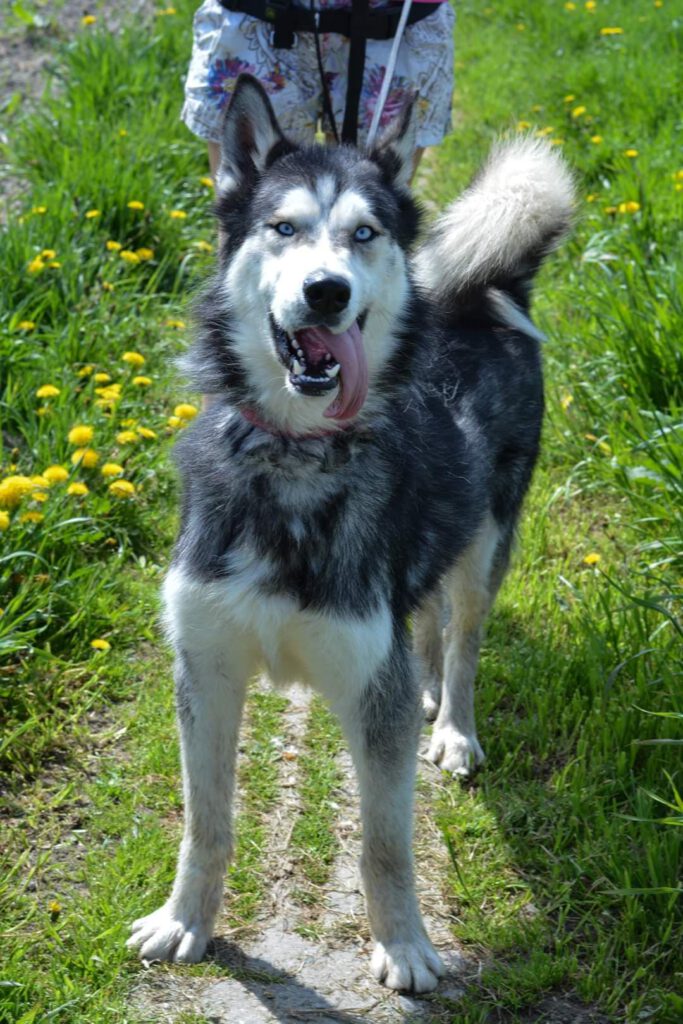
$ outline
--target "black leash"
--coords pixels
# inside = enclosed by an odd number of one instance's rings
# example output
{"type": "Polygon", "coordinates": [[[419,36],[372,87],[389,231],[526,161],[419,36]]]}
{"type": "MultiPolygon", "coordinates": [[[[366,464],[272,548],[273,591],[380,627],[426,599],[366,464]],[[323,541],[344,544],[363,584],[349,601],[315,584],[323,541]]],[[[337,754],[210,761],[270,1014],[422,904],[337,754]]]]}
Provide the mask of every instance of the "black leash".
{"type": "MultiPolygon", "coordinates": [[[[370,8],[368,0],[352,0],[352,7],[341,9],[327,8],[316,11],[311,0],[311,9],[293,6],[292,0],[220,0],[221,5],[229,10],[247,14],[273,25],[272,44],[274,48],[292,49],[297,32],[310,32],[314,34],[322,92],[324,112],[329,120],[336,141],[340,142],[324,71],[319,39],[320,34],[337,33],[350,39],[345,116],[342,129],[341,141],[355,143],[357,139],[358,112],[363,78],[366,43],[367,39],[386,40],[394,37],[401,16],[402,2],[379,8],[370,8]]],[[[414,24],[438,10],[440,3],[413,3],[407,19],[407,25],[414,24]]]]}
{"type": "MultiPolygon", "coordinates": [[[[336,120],[332,104],[327,81],[325,74],[322,58],[317,17],[315,23],[314,36],[318,68],[322,92],[323,106],[323,111],[329,121],[336,145],[340,143],[336,120]]],[[[310,0],[311,11],[315,14],[317,13],[314,8],[314,0],[310,0]]]]}

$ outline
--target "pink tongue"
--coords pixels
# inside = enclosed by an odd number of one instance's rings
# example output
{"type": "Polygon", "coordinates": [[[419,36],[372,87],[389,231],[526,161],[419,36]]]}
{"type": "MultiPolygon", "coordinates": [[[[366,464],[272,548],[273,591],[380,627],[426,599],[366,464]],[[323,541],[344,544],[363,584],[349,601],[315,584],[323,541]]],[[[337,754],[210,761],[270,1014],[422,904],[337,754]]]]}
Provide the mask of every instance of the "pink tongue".
{"type": "Polygon", "coordinates": [[[319,345],[331,354],[340,365],[340,389],[336,397],[323,413],[325,417],[343,420],[352,418],[359,412],[366,398],[368,389],[368,370],[360,328],[355,322],[346,332],[334,334],[323,326],[310,328],[297,332],[297,338],[303,341],[304,350],[308,347],[315,351],[319,345]]]}

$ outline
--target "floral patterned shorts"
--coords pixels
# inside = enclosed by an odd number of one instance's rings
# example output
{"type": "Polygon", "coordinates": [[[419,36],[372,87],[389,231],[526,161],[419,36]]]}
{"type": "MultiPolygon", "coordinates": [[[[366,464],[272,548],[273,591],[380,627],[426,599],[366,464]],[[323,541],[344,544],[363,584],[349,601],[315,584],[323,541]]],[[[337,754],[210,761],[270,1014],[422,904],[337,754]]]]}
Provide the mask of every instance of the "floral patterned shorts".
{"type": "MultiPolygon", "coordinates": [[[[180,116],[192,132],[205,140],[219,141],[222,115],[239,74],[245,72],[257,76],[269,95],[280,124],[287,133],[301,141],[310,140],[322,115],[321,87],[313,33],[298,33],[292,50],[272,48],[270,26],[261,20],[224,9],[218,0],[206,0],[195,13],[193,51],[185,86],[185,102],[180,116]]],[[[454,63],[453,32],[455,16],[450,4],[444,1],[436,12],[406,28],[381,123],[388,124],[414,89],[418,90],[418,148],[438,144],[450,130],[454,63]]],[[[346,92],[349,40],[335,33],[320,35],[322,59],[338,130],[343,122],[346,92]]],[[[359,112],[359,144],[369,129],[393,40],[368,40],[359,112]]],[[[349,7],[351,0],[317,0],[317,7],[349,7]]],[[[382,0],[371,0],[372,7],[382,0]]]]}

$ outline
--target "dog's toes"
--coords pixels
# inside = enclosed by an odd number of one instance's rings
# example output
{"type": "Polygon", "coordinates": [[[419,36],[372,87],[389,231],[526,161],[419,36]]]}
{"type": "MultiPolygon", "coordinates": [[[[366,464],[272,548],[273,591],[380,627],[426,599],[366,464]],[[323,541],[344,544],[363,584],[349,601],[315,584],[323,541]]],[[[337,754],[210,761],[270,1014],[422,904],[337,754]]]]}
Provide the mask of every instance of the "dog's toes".
{"type": "Polygon", "coordinates": [[[202,959],[209,940],[209,928],[201,922],[192,919],[190,915],[175,914],[168,906],[164,906],[152,914],[135,921],[131,929],[132,933],[126,944],[129,949],[138,948],[140,959],[195,963],[202,959]]]}
{"type": "Polygon", "coordinates": [[[476,735],[466,736],[451,726],[434,727],[427,756],[432,761],[446,771],[458,776],[467,777],[484,761],[485,756],[476,735]]]}
{"type": "Polygon", "coordinates": [[[398,942],[385,945],[378,943],[375,948],[372,960],[372,970],[375,977],[389,988],[394,990],[421,993],[433,991],[437,986],[439,977],[443,975],[444,968],[441,960],[426,936],[420,936],[416,941],[398,942]]]}

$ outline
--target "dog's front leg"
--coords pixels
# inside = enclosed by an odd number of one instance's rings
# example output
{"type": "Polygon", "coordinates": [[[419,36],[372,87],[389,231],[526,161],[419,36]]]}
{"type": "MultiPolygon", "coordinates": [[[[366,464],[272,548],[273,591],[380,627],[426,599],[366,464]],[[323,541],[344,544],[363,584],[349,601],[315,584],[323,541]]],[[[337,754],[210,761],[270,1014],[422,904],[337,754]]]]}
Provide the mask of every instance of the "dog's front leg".
{"type": "Polygon", "coordinates": [[[239,728],[245,693],[246,673],[235,666],[239,661],[208,645],[205,651],[178,649],[175,668],[177,712],[180,730],[185,814],[185,823],[175,880],[170,897],[159,910],[134,922],[128,946],[138,948],[143,959],[197,962],[204,955],[221,898],[226,862],[232,851],[232,801],[234,786],[234,769],[239,728]]]}
{"type": "Polygon", "coordinates": [[[363,832],[361,867],[371,930],[375,943],[371,969],[377,978],[391,989],[425,992],[435,989],[443,966],[424,929],[415,893],[412,851],[413,799],[418,735],[422,716],[417,685],[413,677],[407,643],[404,639],[397,643],[382,668],[354,702],[340,713],[359,778],[363,832]]]}

